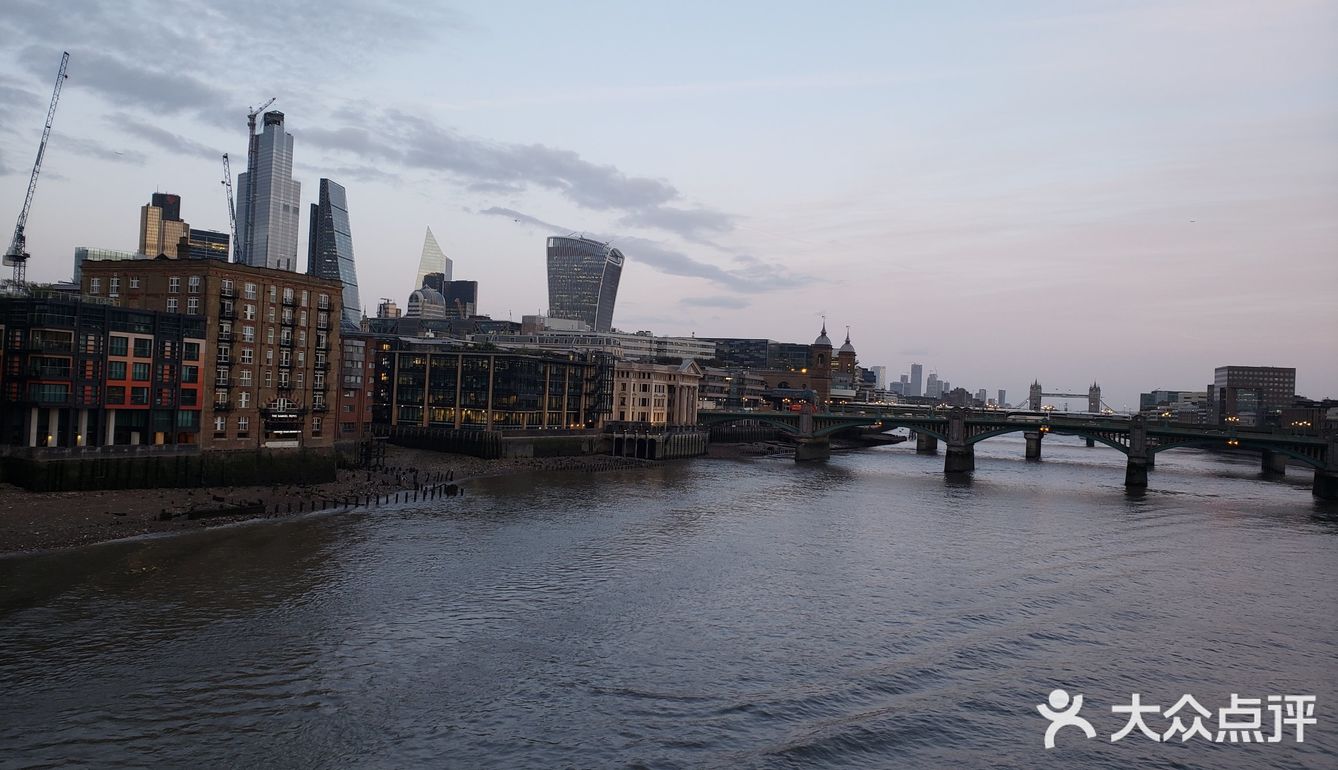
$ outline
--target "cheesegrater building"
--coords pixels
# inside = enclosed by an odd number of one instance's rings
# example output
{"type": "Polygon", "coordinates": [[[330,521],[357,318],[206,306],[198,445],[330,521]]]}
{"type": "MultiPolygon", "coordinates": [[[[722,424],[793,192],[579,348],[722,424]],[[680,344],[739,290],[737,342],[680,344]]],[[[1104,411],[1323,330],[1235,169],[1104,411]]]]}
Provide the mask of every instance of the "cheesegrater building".
{"type": "Polygon", "coordinates": [[[341,281],[343,285],[342,320],[345,328],[357,329],[361,314],[345,188],[331,180],[322,178],[319,185],[319,203],[311,204],[309,226],[308,261],[308,275],[341,281]]]}
{"type": "Polygon", "coordinates": [[[620,251],[604,243],[585,238],[569,237],[549,237],[547,244],[547,271],[549,294],[549,317],[579,321],[588,325],[593,332],[611,331],[613,313],[624,257],[620,251]]]}

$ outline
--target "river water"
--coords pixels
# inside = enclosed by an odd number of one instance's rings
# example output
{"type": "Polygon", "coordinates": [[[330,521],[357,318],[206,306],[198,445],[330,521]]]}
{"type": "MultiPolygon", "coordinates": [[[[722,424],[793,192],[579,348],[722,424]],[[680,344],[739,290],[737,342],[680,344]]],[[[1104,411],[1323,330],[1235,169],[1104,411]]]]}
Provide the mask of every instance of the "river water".
{"type": "MultiPolygon", "coordinates": [[[[679,462],[643,470],[486,480],[473,483],[467,496],[393,510],[324,515],[0,560],[0,767],[1067,767],[1338,767],[1338,510],[1310,498],[1308,471],[1293,469],[1286,481],[1260,481],[1256,461],[1187,451],[1162,454],[1145,497],[1124,495],[1122,454],[1051,437],[1042,463],[1025,463],[1019,437],[981,443],[971,481],[945,481],[940,457],[918,456],[905,445],[841,455],[815,466],[778,459],[679,462]],[[1110,712],[1134,693],[1165,710],[1187,693],[1216,717],[1232,696],[1315,695],[1315,720],[1299,744],[1290,725],[1280,743],[1155,742],[1138,732],[1110,742],[1128,718],[1110,712]],[[1079,694],[1096,739],[1066,726],[1047,752],[1038,706],[1055,687],[1079,694]]],[[[1172,722],[1155,713],[1146,722],[1160,733],[1172,722]]]]}

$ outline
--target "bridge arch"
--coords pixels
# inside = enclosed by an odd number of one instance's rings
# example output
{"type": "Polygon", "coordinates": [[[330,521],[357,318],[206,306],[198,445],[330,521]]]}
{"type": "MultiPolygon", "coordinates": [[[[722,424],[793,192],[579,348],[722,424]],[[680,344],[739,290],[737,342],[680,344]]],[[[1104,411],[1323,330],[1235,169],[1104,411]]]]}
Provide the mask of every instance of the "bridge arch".
{"type": "Polygon", "coordinates": [[[883,418],[874,416],[870,419],[860,420],[849,420],[813,431],[814,437],[829,436],[837,432],[854,427],[859,427],[878,424],[883,431],[895,428],[904,428],[931,436],[946,443],[948,439],[946,433],[937,426],[928,426],[919,422],[899,420],[895,418],[883,418]]]}
{"type": "MultiPolygon", "coordinates": [[[[1322,462],[1291,449],[1280,446],[1262,445],[1247,439],[1238,439],[1240,443],[1232,448],[1237,449],[1246,449],[1262,453],[1266,451],[1284,455],[1300,462],[1315,470],[1323,470],[1324,466],[1322,462]]],[[[1222,448],[1224,444],[1224,439],[1220,437],[1197,440],[1192,439],[1161,446],[1149,447],[1149,453],[1158,453],[1180,448],[1222,448]]]]}
{"type": "MultiPolygon", "coordinates": [[[[1127,446],[1099,433],[1076,430],[1056,430],[1052,429],[1047,432],[1053,435],[1069,435],[1092,440],[1113,448],[1128,456],[1129,450],[1127,446]]],[[[990,438],[1017,432],[1032,432],[1040,430],[1041,424],[1033,426],[1006,426],[990,430],[974,435],[967,439],[967,444],[975,444],[990,438]]]]}
{"type": "Polygon", "coordinates": [[[786,433],[799,434],[798,420],[788,420],[783,417],[779,419],[764,412],[759,412],[746,415],[733,414],[729,415],[708,415],[704,413],[699,413],[698,424],[704,427],[709,427],[749,421],[764,423],[780,430],[786,433]]]}

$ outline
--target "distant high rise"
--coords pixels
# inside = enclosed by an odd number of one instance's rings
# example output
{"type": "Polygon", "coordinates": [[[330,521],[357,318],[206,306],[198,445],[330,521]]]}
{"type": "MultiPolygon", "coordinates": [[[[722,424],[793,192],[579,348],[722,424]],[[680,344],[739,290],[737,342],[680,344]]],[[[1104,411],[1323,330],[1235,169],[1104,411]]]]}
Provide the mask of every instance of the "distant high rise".
{"type": "Polygon", "coordinates": [[[999,389],[997,392],[997,403],[1001,406],[1007,406],[1006,397],[1006,389],[999,389]]]}
{"type": "Polygon", "coordinates": [[[975,399],[984,404],[987,400],[987,392],[985,388],[980,388],[975,395],[975,399]]]}
{"type": "Polygon", "coordinates": [[[613,313],[624,257],[620,251],[600,242],[584,238],[562,237],[549,237],[547,244],[547,270],[549,294],[549,316],[553,318],[576,320],[588,324],[593,331],[611,331],[613,313]]]}
{"type": "Polygon", "coordinates": [[[885,390],[887,387],[887,381],[886,366],[874,366],[869,369],[874,373],[875,379],[875,387],[881,390],[885,390]]]}
{"type": "MultiPolygon", "coordinates": [[[[925,384],[925,396],[932,398],[937,398],[941,396],[942,392],[942,385],[939,381],[936,373],[930,373],[925,384]]],[[[913,387],[915,383],[914,380],[915,373],[914,372],[915,367],[913,367],[913,387]]]]}
{"type": "Polygon", "coordinates": [[[361,311],[345,188],[331,180],[322,177],[319,184],[319,203],[311,203],[308,252],[308,274],[341,281],[343,285],[342,321],[347,326],[356,326],[360,323],[361,311]]]}
{"type": "Polygon", "coordinates": [[[238,184],[237,223],[239,252],[247,265],[296,271],[300,199],[300,183],[292,179],[293,137],[284,130],[284,113],[271,110],[263,115],[263,132],[253,139],[257,143],[256,168],[239,175],[238,184]],[[255,202],[251,206],[249,184],[253,174],[255,185],[255,202]]]}
{"type": "Polygon", "coordinates": [[[909,390],[907,395],[917,397],[922,394],[922,377],[923,369],[921,364],[917,363],[912,363],[911,368],[909,382],[909,390]]]}
{"type": "Polygon", "coordinates": [[[448,318],[468,318],[477,314],[477,303],[478,281],[453,280],[446,283],[443,293],[446,304],[446,313],[448,318]]]}
{"type": "Polygon", "coordinates": [[[191,259],[213,259],[227,262],[229,253],[230,237],[228,233],[199,229],[190,229],[183,257],[191,259]]]}
{"type": "Polygon", "coordinates": [[[429,226],[426,232],[419,263],[418,272],[415,279],[415,289],[423,287],[425,277],[433,273],[441,273],[443,282],[452,280],[452,273],[453,263],[444,253],[435,238],[429,226]]]}
{"type": "Polygon", "coordinates": [[[180,196],[160,193],[155,193],[152,197],[152,202],[141,207],[139,239],[138,252],[152,257],[163,255],[174,258],[182,256],[179,249],[181,240],[189,237],[190,229],[188,224],[180,219],[180,196]]]}

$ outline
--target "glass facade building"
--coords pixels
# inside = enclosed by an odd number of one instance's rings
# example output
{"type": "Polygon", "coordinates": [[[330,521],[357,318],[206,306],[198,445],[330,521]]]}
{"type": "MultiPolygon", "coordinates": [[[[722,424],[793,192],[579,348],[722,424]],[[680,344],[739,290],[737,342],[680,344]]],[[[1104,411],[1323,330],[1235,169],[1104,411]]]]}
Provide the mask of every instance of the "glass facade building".
{"type": "Polygon", "coordinates": [[[227,233],[192,228],[189,233],[188,246],[185,257],[192,259],[212,259],[227,262],[229,253],[230,237],[227,233]]]}
{"type": "Polygon", "coordinates": [[[263,115],[263,132],[251,140],[256,143],[256,167],[239,175],[237,219],[239,261],[254,266],[292,271],[296,269],[300,196],[300,183],[292,178],[293,136],[284,130],[284,113],[271,110],[263,115]],[[251,182],[254,181],[254,198],[251,202],[251,182]]]}
{"type": "Polygon", "coordinates": [[[341,281],[344,285],[342,322],[347,327],[358,327],[361,317],[361,311],[345,188],[329,179],[321,178],[319,190],[319,203],[311,204],[308,252],[308,274],[323,278],[341,281]]]}
{"type": "Polygon", "coordinates": [[[575,320],[588,324],[592,331],[610,331],[616,298],[624,257],[620,251],[600,242],[584,238],[562,237],[549,237],[547,244],[547,271],[549,294],[549,316],[553,318],[575,320]]]}

